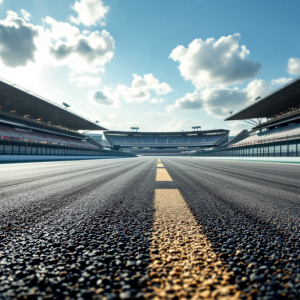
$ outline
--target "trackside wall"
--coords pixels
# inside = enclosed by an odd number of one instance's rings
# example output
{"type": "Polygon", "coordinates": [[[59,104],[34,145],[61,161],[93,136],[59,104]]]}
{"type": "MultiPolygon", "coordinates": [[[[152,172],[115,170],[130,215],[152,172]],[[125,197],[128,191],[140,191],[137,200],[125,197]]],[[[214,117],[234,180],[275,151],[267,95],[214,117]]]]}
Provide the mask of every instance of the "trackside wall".
{"type": "Polygon", "coordinates": [[[284,141],[270,142],[257,142],[256,144],[246,145],[234,147],[223,148],[212,150],[197,152],[190,156],[223,157],[300,157],[300,139],[287,140],[288,139],[284,141]]]}
{"type": "Polygon", "coordinates": [[[10,140],[0,140],[0,157],[5,155],[34,156],[73,156],[71,157],[80,156],[106,156],[131,157],[135,157],[136,155],[131,153],[107,150],[97,149],[82,148],[63,146],[50,145],[46,144],[32,143],[27,143],[10,140]]]}

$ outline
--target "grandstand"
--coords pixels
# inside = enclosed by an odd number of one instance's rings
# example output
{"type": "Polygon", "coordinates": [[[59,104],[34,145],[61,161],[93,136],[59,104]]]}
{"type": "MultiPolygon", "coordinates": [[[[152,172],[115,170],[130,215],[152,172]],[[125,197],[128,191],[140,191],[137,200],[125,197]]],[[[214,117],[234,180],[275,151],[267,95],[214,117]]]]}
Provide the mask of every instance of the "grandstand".
{"type": "Polygon", "coordinates": [[[269,143],[273,141],[296,139],[300,137],[300,76],[289,83],[276,90],[258,101],[225,119],[226,121],[235,120],[244,120],[254,125],[254,126],[243,139],[232,144],[232,146],[248,145],[258,143],[269,143]]]}
{"type": "Polygon", "coordinates": [[[89,143],[85,140],[81,140],[73,138],[69,138],[67,137],[42,133],[37,132],[29,131],[31,129],[27,129],[15,127],[0,126],[0,138],[4,140],[11,140],[25,142],[29,142],[46,144],[63,146],[76,147],[88,148],[93,149],[97,148],[97,147],[89,143]]]}
{"type": "Polygon", "coordinates": [[[127,151],[134,153],[148,155],[167,154],[165,155],[174,154],[179,154],[188,151],[194,151],[198,149],[204,149],[218,146],[228,141],[229,130],[220,129],[219,130],[197,131],[167,132],[140,132],[118,131],[105,131],[104,133],[106,140],[110,143],[112,148],[116,150],[127,151]]]}
{"type": "Polygon", "coordinates": [[[0,155],[73,155],[82,155],[86,156],[95,155],[110,155],[114,152],[104,152],[103,147],[93,139],[79,132],[79,130],[86,131],[98,130],[99,131],[107,129],[97,123],[82,117],[68,109],[69,105],[61,106],[22,88],[1,78],[0,83],[0,155]]]}
{"type": "Polygon", "coordinates": [[[226,118],[225,121],[238,120],[242,120],[253,125],[253,128],[247,132],[244,130],[233,139],[218,149],[204,153],[199,152],[195,155],[206,156],[212,155],[216,156],[300,156],[300,77],[297,78],[255,102],[251,105],[226,118]]]}
{"type": "Polygon", "coordinates": [[[251,132],[243,139],[233,144],[235,146],[244,145],[248,145],[258,143],[269,143],[273,141],[285,140],[289,140],[293,139],[300,138],[300,125],[299,123],[297,124],[288,124],[287,126],[283,126],[281,127],[260,132],[251,132]]]}

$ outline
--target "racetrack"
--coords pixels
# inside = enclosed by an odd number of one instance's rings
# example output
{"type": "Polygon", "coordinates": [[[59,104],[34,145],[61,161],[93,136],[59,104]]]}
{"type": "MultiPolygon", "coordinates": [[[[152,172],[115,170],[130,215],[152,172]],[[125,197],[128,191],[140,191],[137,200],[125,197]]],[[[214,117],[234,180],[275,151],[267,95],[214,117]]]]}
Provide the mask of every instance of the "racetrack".
{"type": "Polygon", "coordinates": [[[0,165],[0,298],[67,298],[150,299],[225,299],[300,299],[300,251],[299,244],[300,208],[300,165],[288,164],[171,157],[162,157],[160,164],[155,156],[132,158],[80,161],[46,162],[0,165]]]}

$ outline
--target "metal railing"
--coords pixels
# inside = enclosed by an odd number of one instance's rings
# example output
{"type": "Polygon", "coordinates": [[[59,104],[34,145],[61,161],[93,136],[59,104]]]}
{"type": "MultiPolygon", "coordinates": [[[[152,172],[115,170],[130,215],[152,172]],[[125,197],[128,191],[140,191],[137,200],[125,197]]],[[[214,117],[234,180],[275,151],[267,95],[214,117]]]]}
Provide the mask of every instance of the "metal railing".
{"type": "Polygon", "coordinates": [[[297,135],[297,139],[294,135],[292,139],[285,137],[285,139],[281,138],[274,139],[270,140],[266,140],[256,141],[256,143],[250,143],[243,145],[239,145],[232,147],[223,148],[211,150],[203,151],[199,151],[190,156],[223,157],[300,157],[300,135],[297,135]]]}
{"type": "Polygon", "coordinates": [[[108,150],[96,149],[92,149],[76,147],[64,146],[59,146],[47,144],[21,142],[12,140],[0,140],[0,155],[35,155],[58,156],[118,156],[135,157],[136,155],[131,153],[108,150]]]}
{"type": "Polygon", "coordinates": [[[296,139],[300,139],[300,134],[295,134],[293,135],[283,135],[269,139],[263,139],[255,140],[247,142],[241,143],[243,142],[239,142],[235,144],[230,145],[227,147],[236,147],[252,145],[257,144],[274,143],[274,142],[291,140],[296,139]]]}

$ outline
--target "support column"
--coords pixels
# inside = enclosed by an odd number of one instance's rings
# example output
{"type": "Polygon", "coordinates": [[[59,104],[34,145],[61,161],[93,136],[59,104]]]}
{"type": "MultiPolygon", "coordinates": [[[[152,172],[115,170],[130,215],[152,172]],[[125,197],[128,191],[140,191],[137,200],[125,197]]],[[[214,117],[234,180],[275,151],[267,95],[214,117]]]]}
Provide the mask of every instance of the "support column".
{"type": "Polygon", "coordinates": [[[280,142],[280,158],[282,155],[282,146],[280,142]]]}

